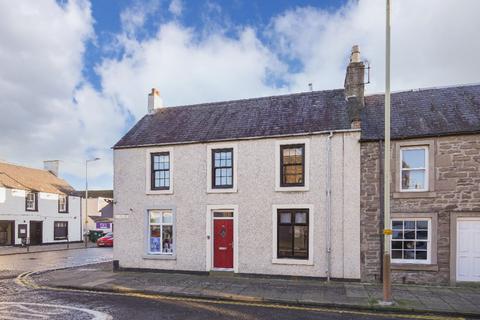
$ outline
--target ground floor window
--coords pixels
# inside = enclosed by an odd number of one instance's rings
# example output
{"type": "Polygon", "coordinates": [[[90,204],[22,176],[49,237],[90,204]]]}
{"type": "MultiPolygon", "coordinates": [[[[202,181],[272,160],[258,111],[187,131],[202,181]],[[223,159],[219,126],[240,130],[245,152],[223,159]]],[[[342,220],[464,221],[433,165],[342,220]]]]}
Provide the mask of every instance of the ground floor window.
{"type": "Polygon", "coordinates": [[[54,240],[67,240],[68,238],[68,222],[64,221],[55,221],[54,224],[54,240]]]}
{"type": "Polygon", "coordinates": [[[309,240],[309,209],[279,209],[277,212],[277,258],[288,258],[308,260],[308,252],[309,250],[308,246],[309,240]]]}
{"type": "Polygon", "coordinates": [[[174,254],[173,229],[173,215],[172,211],[168,210],[149,210],[149,253],[154,254],[174,254]]]}
{"type": "Polygon", "coordinates": [[[392,219],[392,227],[393,231],[391,245],[392,254],[391,257],[393,263],[421,263],[426,264],[430,263],[431,257],[431,219],[408,219],[392,219]]]}

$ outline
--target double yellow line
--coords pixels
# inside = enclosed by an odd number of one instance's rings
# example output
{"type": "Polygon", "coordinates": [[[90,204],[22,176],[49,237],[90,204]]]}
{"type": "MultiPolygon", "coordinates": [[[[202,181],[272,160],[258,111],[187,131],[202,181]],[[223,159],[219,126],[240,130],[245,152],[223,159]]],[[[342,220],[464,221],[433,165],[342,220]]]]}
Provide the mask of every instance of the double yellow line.
{"type": "Polygon", "coordinates": [[[348,310],[342,310],[333,308],[319,307],[297,306],[285,304],[281,304],[241,301],[220,300],[186,297],[169,296],[158,294],[151,294],[130,292],[128,288],[117,287],[117,292],[102,292],[85,289],[58,288],[41,285],[36,284],[30,276],[36,272],[26,272],[19,275],[15,280],[18,285],[28,288],[37,290],[39,289],[53,291],[64,291],[84,293],[86,292],[96,294],[132,297],[162,302],[169,301],[197,303],[204,304],[227,305],[255,307],[264,308],[290,310],[306,311],[311,312],[333,313],[373,317],[380,317],[400,319],[444,320],[455,320],[466,319],[459,317],[449,317],[430,315],[427,314],[423,315],[415,314],[366,311],[348,310]]]}

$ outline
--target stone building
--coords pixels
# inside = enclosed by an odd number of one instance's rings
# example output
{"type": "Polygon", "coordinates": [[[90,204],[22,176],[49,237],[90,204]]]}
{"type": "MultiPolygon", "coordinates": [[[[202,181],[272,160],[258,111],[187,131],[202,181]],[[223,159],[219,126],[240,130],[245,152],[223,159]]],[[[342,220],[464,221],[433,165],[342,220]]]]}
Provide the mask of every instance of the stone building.
{"type": "MultiPolygon", "coordinates": [[[[440,284],[454,284],[458,281],[480,281],[480,85],[474,85],[400,92],[392,94],[391,202],[392,222],[392,276],[395,283],[440,284]]],[[[365,281],[381,281],[383,242],[383,137],[384,95],[374,95],[365,97],[365,107],[362,112],[361,175],[361,278],[365,281]]]]}

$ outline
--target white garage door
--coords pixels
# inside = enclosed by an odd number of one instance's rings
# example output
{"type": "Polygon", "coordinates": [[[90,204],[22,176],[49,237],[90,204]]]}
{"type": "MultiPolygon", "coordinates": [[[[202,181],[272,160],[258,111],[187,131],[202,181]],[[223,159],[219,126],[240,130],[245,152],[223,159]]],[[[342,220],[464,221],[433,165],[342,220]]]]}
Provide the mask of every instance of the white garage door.
{"type": "Polygon", "coordinates": [[[457,281],[480,281],[480,219],[458,219],[457,224],[457,281]]]}

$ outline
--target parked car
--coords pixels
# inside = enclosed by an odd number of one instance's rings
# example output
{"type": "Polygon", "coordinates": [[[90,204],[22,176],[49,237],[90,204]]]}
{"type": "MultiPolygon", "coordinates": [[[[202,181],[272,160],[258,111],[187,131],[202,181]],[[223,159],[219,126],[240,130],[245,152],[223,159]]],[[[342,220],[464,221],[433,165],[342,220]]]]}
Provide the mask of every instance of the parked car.
{"type": "Polygon", "coordinates": [[[113,240],[114,240],[112,232],[110,232],[108,233],[102,237],[99,238],[96,243],[98,247],[113,247],[113,240]]]}

